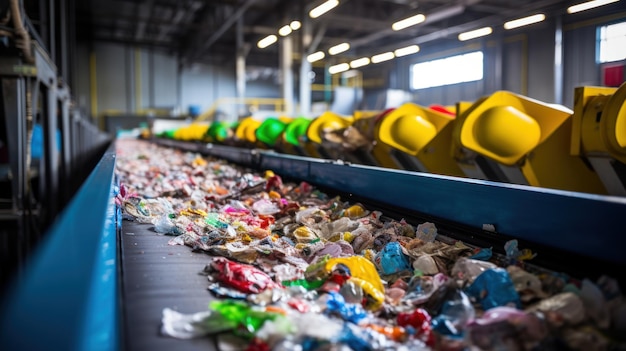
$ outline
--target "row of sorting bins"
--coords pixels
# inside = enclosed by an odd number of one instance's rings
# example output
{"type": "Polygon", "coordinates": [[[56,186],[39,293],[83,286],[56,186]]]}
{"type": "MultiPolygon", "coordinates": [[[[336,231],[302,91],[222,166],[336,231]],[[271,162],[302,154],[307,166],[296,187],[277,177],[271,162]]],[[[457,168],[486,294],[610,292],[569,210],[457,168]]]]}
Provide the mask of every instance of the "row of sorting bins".
{"type": "Polygon", "coordinates": [[[499,91],[473,102],[460,102],[453,106],[432,106],[426,107],[411,103],[383,111],[356,111],[353,116],[346,116],[327,111],[316,118],[291,118],[283,116],[261,120],[249,117],[236,123],[216,122],[210,125],[191,125],[173,132],[169,136],[176,139],[201,141],[253,148],[273,149],[279,152],[309,157],[342,160],[346,162],[398,169],[589,193],[626,196],[626,84],[619,88],[583,87],[576,89],[574,111],[559,105],[549,104],[507,91],[499,91]]]}

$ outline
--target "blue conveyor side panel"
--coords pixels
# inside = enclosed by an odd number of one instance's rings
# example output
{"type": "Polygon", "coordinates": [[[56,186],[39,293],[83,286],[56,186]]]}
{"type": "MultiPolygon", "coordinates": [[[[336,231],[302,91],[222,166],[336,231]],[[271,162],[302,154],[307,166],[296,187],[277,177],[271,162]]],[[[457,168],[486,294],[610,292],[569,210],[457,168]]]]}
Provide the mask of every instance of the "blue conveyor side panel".
{"type": "Polygon", "coordinates": [[[75,196],[50,229],[34,255],[22,277],[7,295],[0,319],[0,345],[7,350],[99,350],[106,351],[119,349],[119,323],[117,273],[117,215],[114,201],[116,188],[114,181],[115,151],[112,145],[107,151],[75,196]]]}
{"type": "MultiPolygon", "coordinates": [[[[540,244],[604,261],[626,264],[626,255],[621,244],[626,233],[626,198],[581,193],[431,174],[373,167],[276,153],[272,151],[252,150],[226,146],[207,147],[197,146],[195,151],[226,159],[262,170],[270,169],[279,174],[302,180],[342,192],[354,194],[364,198],[466,225],[477,230],[482,230],[484,224],[494,225],[497,233],[540,244]]],[[[190,149],[186,142],[168,141],[168,146],[190,149]]]]}

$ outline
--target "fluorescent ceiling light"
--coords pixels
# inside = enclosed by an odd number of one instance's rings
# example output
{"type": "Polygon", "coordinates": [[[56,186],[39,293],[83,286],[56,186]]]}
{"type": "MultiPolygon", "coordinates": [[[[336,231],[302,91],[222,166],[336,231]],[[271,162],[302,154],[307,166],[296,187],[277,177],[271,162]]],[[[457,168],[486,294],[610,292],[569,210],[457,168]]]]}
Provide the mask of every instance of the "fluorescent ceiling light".
{"type": "Polygon", "coordinates": [[[292,32],[292,27],[291,29],[290,25],[285,25],[278,30],[279,35],[283,36],[287,36],[288,35],[292,32]]]}
{"type": "Polygon", "coordinates": [[[571,6],[567,8],[567,12],[570,14],[587,10],[597,7],[616,2],[620,1],[618,0],[592,0],[594,1],[590,1],[571,6]]]}
{"type": "Polygon", "coordinates": [[[262,49],[267,47],[271,45],[277,41],[277,36],[275,35],[268,35],[268,36],[260,40],[259,41],[257,44],[258,47],[262,49]]]}
{"type": "Polygon", "coordinates": [[[536,15],[529,16],[522,18],[510,21],[504,23],[504,28],[508,30],[540,22],[545,20],[545,18],[546,18],[544,14],[534,14],[536,15]]]}
{"type": "Polygon", "coordinates": [[[290,23],[290,25],[291,29],[295,31],[301,28],[301,22],[296,20],[295,20],[290,23]]]}
{"type": "Polygon", "coordinates": [[[316,18],[331,10],[339,4],[339,0],[329,0],[316,7],[309,12],[309,16],[312,18],[316,18]]]}
{"type": "Polygon", "coordinates": [[[350,67],[352,68],[356,68],[368,65],[370,63],[370,59],[368,57],[364,57],[351,61],[350,63],[350,67]]]}
{"type": "Polygon", "coordinates": [[[392,28],[394,31],[398,31],[417,24],[424,22],[426,18],[423,14],[418,14],[399,21],[392,24],[392,28]]]}
{"type": "Polygon", "coordinates": [[[334,74],[346,71],[350,68],[350,65],[347,63],[341,63],[341,64],[330,66],[328,70],[330,74],[334,74]]]}
{"type": "Polygon", "coordinates": [[[324,58],[325,56],[324,52],[322,51],[318,51],[307,56],[307,61],[311,63],[318,61],[324,58]]]}
{"type": "Polygon", "coordinates": [[[348,43],[342,43],[329,48],[328,53],[331,55],[335,55],[346,51],[349,50],[350,46],[348,43]]]}
{"type": "Polygon", "coordinates": [[[400,48],[395,50],[394,53],[396,57],[400,57],[413,54],[419,52],[420,49],[418,45],[411,45],[406,47],[400,48]]]}
{"type": "Polygon", "coordinates": [[[386,52],[376,55],[372,56],[371,61],[371,62],[375,64],[378,63],[390,60],[394,58],[395,58],[395,56],[393,52],[386,52]]]}
{"type": "Polygon", "coordinates": [[[492,33],[492,28],[490,27],[485,27],[471,31],[465,32],[458,35],[458,39],[461,41],[464,41],[484,36],[488,35],[492,33]]]}

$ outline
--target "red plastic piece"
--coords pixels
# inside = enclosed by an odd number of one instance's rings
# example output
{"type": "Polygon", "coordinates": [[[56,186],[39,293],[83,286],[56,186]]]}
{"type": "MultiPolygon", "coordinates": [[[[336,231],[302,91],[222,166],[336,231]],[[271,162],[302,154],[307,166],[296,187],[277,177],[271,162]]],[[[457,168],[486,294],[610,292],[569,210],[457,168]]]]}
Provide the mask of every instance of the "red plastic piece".
{"type": "Polygon", "coordinates": [[[218,272],[217,280],[228,286],[245,293],[259,293],[269,288],[271,289],[282,287],[274,282],[267,274],[253,266],[234,262],[222,257],[215,257],[211,263],[211,267],[218,272]]]}
{"type": "Polygon", "coordinates": [[[418,308],[414,312],[410,313],[399,313],[397,317],[397,321],[399,326],[405,327],[411,327],[415,329],[417,337],[428,345],[433,346],[435,342],[434,334],[433,334],[431,326],[431,318],[427,311],[418,308]]]}

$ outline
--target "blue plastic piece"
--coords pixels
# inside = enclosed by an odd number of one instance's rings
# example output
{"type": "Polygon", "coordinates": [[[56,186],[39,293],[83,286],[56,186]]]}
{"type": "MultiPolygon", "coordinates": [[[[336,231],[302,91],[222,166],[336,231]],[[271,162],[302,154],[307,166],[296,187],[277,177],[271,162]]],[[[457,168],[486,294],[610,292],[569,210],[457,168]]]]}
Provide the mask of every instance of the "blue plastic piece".
{"type": "Polygon", "coordinates": [[[488,261],[492,256],[492,248],[483,248],[478,251],[478,252],[468,258],[472,259],[484,261],[488,261]]]}
{"type": "Polygon", "coordinates": [[[480,274],[466,290],[467,294],[477,299],[485,310],[495,307],[502,306],[512,305],[511,307],[521,308],[520,298],[508,273],[505,269],[499,268],[489,269],[480,274]]]}
{"type": "Polygon", "coordinates": [[[367,313],[361,305],[357,304],[346,303],[345,299],[342,295],[336,292],[330,292],[327,297],[326,304],[326,313],[339,315],[342,319],[356,324],[358,323],[363,319],[367,317],[367,313]]]}
{"type": "Polygon", "coordinates": [[[0,316],[0,345],[7,350],[82,350],[111,351],[120,349],[118,328],[119,322],[117,279],[117,230],[118,213],[114,201],[115,195],[114,178],[115,158],[114,147],[110,147],[81,188],[47,233],[35,252],[21,279],[8,292],[0,316]]]}
{"type": "Polygon", "coordinates": [[[407,257],[403,253],[400,244],[397,242],[388,242],[383,248],[375,257],[375,262],[384,275],[388,275],[397,273],[406,270],[410,270],[410,266],[407,257]]]}

